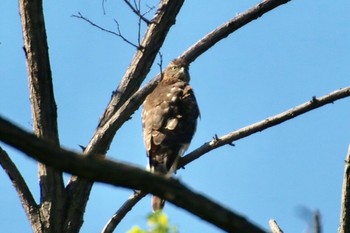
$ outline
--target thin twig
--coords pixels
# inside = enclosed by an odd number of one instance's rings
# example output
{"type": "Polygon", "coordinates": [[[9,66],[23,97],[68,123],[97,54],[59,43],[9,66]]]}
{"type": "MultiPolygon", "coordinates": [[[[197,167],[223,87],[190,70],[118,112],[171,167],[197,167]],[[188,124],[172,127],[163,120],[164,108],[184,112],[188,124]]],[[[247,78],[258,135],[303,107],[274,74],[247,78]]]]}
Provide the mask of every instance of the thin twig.
{"type": "Polygon", "coordinates": [[[147,24],[147,25],[151,23],[151,21],[144,17],[144,14],[141,14],[140,9],[140,8],[135,7],[131,4],[129,0],[124,0],[124,1],[131,10],[143,21],[147,24]]]}
{"type": "Polygon", "coordinates": [[[123,35],[121,32],[119,24],[117,20],[114,20],[114,21],[117,25],[117,32],[112,31],[108,29],[102,27],[93,22],[84,16],[79,12],[78,11],[78,15],[72,15],[72,17],[84,20],[85,21],[94,27],[95,27],[103,31],[116,36],[120,38],[125,42],[134,47],[137,49],[139,49],[139,46],[133,43],[125,37],[123,35]]]}

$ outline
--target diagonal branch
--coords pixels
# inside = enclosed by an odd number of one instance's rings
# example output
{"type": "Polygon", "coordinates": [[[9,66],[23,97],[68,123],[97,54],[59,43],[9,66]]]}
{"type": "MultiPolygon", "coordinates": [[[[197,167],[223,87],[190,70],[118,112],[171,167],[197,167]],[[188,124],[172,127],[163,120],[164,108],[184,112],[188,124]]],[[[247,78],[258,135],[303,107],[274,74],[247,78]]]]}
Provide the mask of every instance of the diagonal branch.
{"type": "Polygon", "coordinates": [[[116,227],[126,215],[141,199],[147,195],[147,193],[138,191],[139,192],[134,192],[129,198],[118,210],[107,223],[101,232],[102,233],[112,233],[115,229],[116,227]]]}
{"type": "Polygon", "coordinates": [[[274,9],[279,6],[285,4],[291,0],[263,0],[263,1],[243,13],[238,15],[232,19],[228,21],[205,36],[192,46],[179,57],[186,60],[189,63],[193,62],[197,58],[206,51],[216,44],[216,43],[225,38],[232,33],[242,27],[254,20],[260,17],[264,14],[274,9]]]}
{"type": "Polygon", "coordinates": [[[16,166],[6,152],[0,146],[0,164],[3,168],[7,174],[16,190],[18,195],[27,215],[28,219],[30,219],[33,226],[40,226],[40,218],[39,207],[36,203],[33,196],[26,183],[23,177],[19,171],[16,166]]]}
{"type": "Polygon", "coordinates": [[[186,210],[228,232],[232,232],[243,233],[247,232],[254,233],[263,233],[266,232],[254,225],[241,216],[218,204],[204,196],[191,190],[177,180],[152,173],[136,167],[122,163],[104,159],[97,155],[91,156],[86,156],[60,148],[58,145],[46,140],[40,139],[5,120],[0,117],[0,140],[16,148],[31,157],[39,161],[59,170],[77,175],[91,181],[97,181],[151,193],[163,198],[172,203],[186,210]]]}
{"type": "Polygon", "coordinates": [[[282,123],[286,121],[294,118],[305,113],[333,102],[350,96],[350,87],[346,87],[332,92],[326,95],[319,98],[313,97],[312,100],[295,107],[291,109],[261,121],[240,129],[232,132],[224,136],[215,138],[209,142],[207,142],[203,145],[185,156],[179,161],[179,168],[184,166],[212,150],[225,145],[232,145],[233,142],[258,132],[260,132],[271,127],[282,123]]]}
{"type": "Polygon", "coordinates": [[[345,161],[345,165],[343,183],[342,191],[341,204],[341,208],[340,225],[338,231],[338,233],[350,233],[350,146],[349,146],[347,154],[345,161]]]}

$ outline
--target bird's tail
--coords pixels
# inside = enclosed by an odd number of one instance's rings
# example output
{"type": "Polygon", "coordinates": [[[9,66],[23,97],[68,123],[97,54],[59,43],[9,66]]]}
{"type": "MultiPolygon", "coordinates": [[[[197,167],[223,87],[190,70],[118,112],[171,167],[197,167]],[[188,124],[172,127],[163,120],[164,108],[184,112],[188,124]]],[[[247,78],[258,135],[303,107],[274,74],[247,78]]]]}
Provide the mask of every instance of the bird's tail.
{"type": "Polygon", "coordinates": [[[152,207],[154,212],[158,211],[159,210],[163,209],[163,208],[165,204],[165,200],[153,195],[152,198],[152,207]]]}

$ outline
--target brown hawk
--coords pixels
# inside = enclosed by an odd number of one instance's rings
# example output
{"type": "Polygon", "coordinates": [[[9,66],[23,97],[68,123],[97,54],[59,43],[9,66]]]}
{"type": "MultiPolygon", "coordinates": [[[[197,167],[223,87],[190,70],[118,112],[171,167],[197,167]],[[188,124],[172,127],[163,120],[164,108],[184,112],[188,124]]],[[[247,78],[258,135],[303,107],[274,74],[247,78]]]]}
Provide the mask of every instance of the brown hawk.
{"type": "MultiPolygon", "coordinates": [[[[182,59],[176,59],[163,71],[163,78],[150,95],[145,99],[143,107],[142,118],[144,142],[149,160],[149,164],[151,172],[170,176],[176,170],[179,157],[183,154],[188,147],[194,134],[196,129],[197,119],[200,113],[192,88],[189,84],[190,78],[188,70],[188,66],[182,59]]],[[[152,207],[154,211],[164,208],[165,201],[153,195],[152,200],[152,207]]]]}

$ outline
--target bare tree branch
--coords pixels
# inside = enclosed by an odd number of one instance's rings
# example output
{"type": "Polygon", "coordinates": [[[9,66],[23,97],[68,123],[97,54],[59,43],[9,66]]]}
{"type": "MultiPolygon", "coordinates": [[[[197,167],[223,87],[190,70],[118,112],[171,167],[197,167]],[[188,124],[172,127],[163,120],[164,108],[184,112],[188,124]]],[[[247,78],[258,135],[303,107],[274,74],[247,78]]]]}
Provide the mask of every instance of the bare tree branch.
{"type": "Polygon", "coordinates": [[[125,42],[134,47],[137,49],[139,49],[139,46],[133,43],[125,37],[123,35],[120,30],[119,24],[115,19],[114,22],[116,23],[117,27],[117,32],[112,31],[104,28],[98,25],[90,20],[84,16],[79,12],[78,11],[78,15],[72,15],[72,17],[84,20],[85,21],[94,27],[95,27],[103,31],[116,36],[120,38],[125,42]]]}
{"type": "Polygon", "coordinates": [[[142,14],[140,10],[140,6],[137,7],[137,6],[134,7],[130,2],[129,0],[124,0],[124,1],[131,10],[143,21],[148,25],[152,22],[143,16],[146,14],[142,14]]]}
{"type": "Polygon", "coordinates": [[[141,199],[147,195],[147,193],[139,191],[135,192],[134,193],[134,194],[129,197],[129,198],[118,210],[107,223],[101,232],[102,233],[112,233],[120,222],[126,215],[141,199]]]}
{"type": "MultiPolygon", "coordinates": [[[[40,138],[44,138],[58,145],[59,144],[57,124],[57,118],[56,105],[54,97],[51,73],[46,32],[42,6],[42,0],[35,1],[27,0],[19,0],[19,6],[24,42],[24,49],[26,53],[26,57],[30,91],[30,98],[32,109],[34,133],[40,138]]],[[[41,231],[46,232],[51,228],[59,232],[62,226],[65,201],[64,187],[62,173],[55,170],[42,164],[39,164],[39,181],[41,194],[40,213],[41,218],[41,231]]],[[[38,232],[40,227],[32,225],[38,232]]]]}
{"type": "Polygon", "coordinates": [[[264,0],[258,4],[250,9],[228,21],[205,36],[183,53],[180,57],[184,59],[189,63],[193,62],[197,58],[202,54],[221,40],[225,38],[233,32],[254,20],[260,17],[264,14],[272,10],[277,7],[290,1],[291,0],[264,0]]]}
{"type": "MultiPolygon", "coordinates": [[[[40,218],[39,207],[36,203],[34,198],[25,181],[18,169],[6,152],[0,147],[0,164],[4,170],[7,174],[16,190],[17,193],[23,206],[27,216],[31,221],[32,226],[40,226],[40,218]]],[[[32,230],[35,232],[35,229],[32,230]]]]}
{"type": "Polygon", "coordinates": [[[272,220],[269,220],[269,224],[270,228],[272,231],[272,233],[283,233],[283,229],[282,231],[279,226],[275,220],[274,219],[270,219],[272,220]]]}
{"type": "Polygon", "coordinates": [[[342,191],[341,204],[340,225],[338,231],[338,233],[350,233],[350,146],[349,146],[347,154],[345,161],[345,165],[343,183],[342,191]]]}
{"type": "Polygon", "coordinates": [[[327,104],[333,103],[334,101],[342,99],[350,96],[350,87],[346,87],[332,92],[326,95],[319,98],[314,97],[309,101],[284,112],[270,117],[266,119],[243,128],[232,132],[228,134],[214,139],[206,143],[185,156],[179,161],[179,168],[184,166],[208,152],[224,145],[231,145],[233,142],[248,136],[255,133],[260,132],[266,129],[284,122],[298,116],[317,108],[321,107],[327,104]]]}
{"type": "Polygon", "coordinates": [[[194,192],[182,184],[177,180],[148,172],[142,169],[126,164],[105,159],[101,155],[87,156],[69,151],[61,148],[56,144],[36,137],[36,136],[25,131],[5,120],[0,117],[0,140],[14,147],[35,159],[59,170],[77,175],[91,181],[97,181],[151,193],[163,198],[172,203],[186,210],[228,232],[240,232],[261,233],[266,232],[249,222],[244,218],[221,206],[200,194],[194,192]]]}

